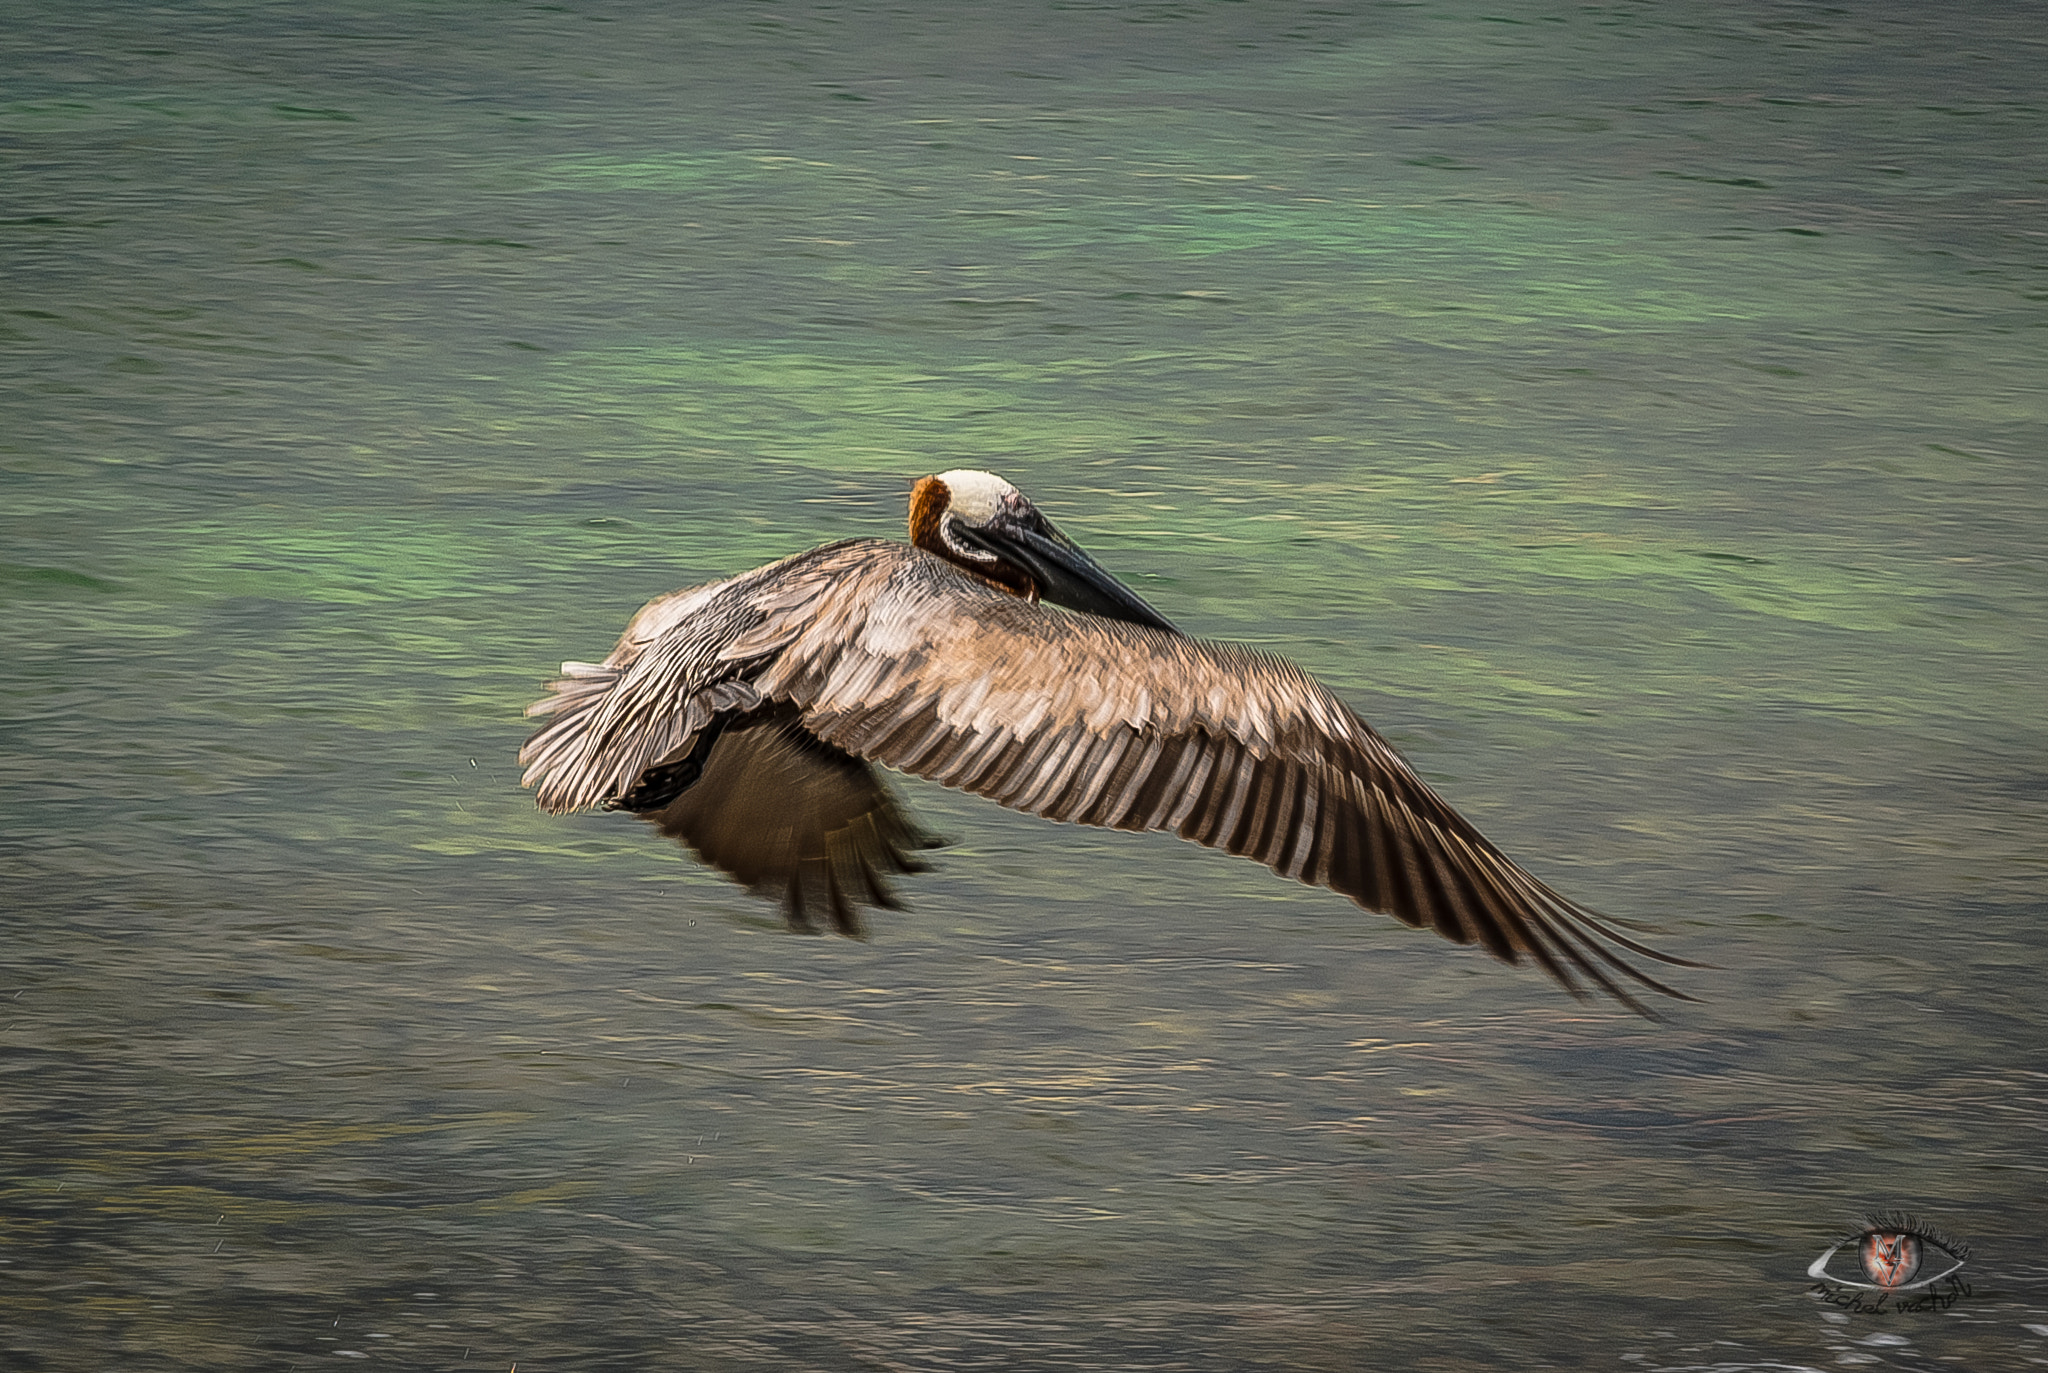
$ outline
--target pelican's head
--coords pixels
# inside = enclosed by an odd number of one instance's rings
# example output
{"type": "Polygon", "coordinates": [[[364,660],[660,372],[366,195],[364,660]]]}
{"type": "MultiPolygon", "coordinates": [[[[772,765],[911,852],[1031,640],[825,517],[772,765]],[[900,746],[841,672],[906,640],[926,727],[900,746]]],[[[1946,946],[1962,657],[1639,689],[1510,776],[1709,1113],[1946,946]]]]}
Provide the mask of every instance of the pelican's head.
{"type": "Polygon", "coordinates": [[[1020,491],[1003,479],[987,472],[962,469],[923,478],[912,491],[909,516],[911,543],[1027,600],[1044,600],[1073,610],[1175,632],[1172,625],[1055,528],[1020,491]]]}

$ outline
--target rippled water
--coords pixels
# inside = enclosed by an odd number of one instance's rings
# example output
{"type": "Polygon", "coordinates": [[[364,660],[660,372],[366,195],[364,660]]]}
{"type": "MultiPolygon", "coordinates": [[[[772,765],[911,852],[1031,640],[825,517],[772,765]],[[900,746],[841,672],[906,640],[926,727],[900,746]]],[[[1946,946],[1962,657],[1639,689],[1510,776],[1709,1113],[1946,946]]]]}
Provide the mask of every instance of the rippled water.
{"type": "Polygon", "coordinates": [[[340,1356],[425,1368],[2008,1368],[2048,1361],[2044,1198],[2048,583],[2042,572],[2047,28],[2021,5],[666,4],[14,4],[0,30],[0,580],[5,972],[0,994],[0,1360],[9,1369],[316,1367],[340,1356]],[[561,658],[597,656],[644,598],[840,536],[894,532],[913,478],[963,464],[1000,470],[1184,628],[1284,651],[1335,685],[1506,848],[1577,898],[1658,925],[1702,1002],[1649,1025],[1170,838],[1059,828],[913,783],[916,809],[957,842],[868,944],[804,938],[622,817],[541,818],[515,784],[522,707],[561,658]],[[1845,1314],[1807,1295],[1806,1264],[1875,1207],[1908,1208],[1971,1243],[1970,1296],[1945,1313],[1845,1314]]]}

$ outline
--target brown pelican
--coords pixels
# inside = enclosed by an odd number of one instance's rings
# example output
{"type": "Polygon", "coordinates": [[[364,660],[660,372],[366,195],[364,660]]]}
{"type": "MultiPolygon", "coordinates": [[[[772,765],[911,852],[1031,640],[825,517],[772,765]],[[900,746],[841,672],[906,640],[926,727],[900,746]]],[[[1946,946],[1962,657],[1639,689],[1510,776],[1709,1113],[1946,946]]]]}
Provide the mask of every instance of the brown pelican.
{"type": "Polygon", "coordinates": [[[1187,637],[1061,533],[1011,484],[987,472],[950,471],[918,481],[910,497],[908,544],[867,538],[837,542],[725,580],[664,595],[641,608],[603,664],[570,663],[529,715],[550,717],[519,753],[542,810],[559,813],[590,807],[634,811],[758,894],[780,898],[790,927],[810,931],[823,915],[844,935],[860,935],[862,904],[898,909],[885,875],[926,869],[914,852],[938,843],[911,820],[873,765],[895,768],[1050,819],[1129,830],[1162,830],[1239,855],[1515,964],[1526,954],[1576,996],[1586,980],[1646,1015],[1622,980],[1681,998],[1608,947],[1682,964],[1627,937],[1513,863],[1432,790],[1380,735],[1296,665],[1261,651],[1187,637]]]}

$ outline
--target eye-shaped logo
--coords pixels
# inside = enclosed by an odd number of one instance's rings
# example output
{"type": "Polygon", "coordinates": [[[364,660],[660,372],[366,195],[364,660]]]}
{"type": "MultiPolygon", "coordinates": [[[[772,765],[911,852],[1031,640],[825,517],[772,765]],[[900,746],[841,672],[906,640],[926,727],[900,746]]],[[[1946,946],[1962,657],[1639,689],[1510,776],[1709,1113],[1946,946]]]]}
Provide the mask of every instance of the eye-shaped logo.
{"type": "MultiPolygon", "coordinates": [[[[1864,1228],[1836,1242],[1809,1265],[1808,1276],[1835,1287],[1875,1291],[1886,1295],[1922,1289],[1958,1273],[1969,1256],[1968,1246],[1900,1213],[1888,1213],[1869,1218],[1864,1228]],[[1855,1254],[1855,1276],[1830,1271],[1830,1265],[1843,1250],[1855,1254]]],[[[1847,1271],[1847,1261],[1837,1265],[1847,1271]]]]}

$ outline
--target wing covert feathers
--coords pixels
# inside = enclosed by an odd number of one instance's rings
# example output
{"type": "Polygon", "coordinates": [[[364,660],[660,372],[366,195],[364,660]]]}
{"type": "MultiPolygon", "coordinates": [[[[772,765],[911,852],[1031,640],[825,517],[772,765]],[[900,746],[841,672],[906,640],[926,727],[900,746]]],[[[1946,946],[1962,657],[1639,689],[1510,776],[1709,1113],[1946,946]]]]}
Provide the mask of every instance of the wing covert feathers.
{"type": "Polygon", "coordinates": [[[522,785],[536,786],[539,807],[554,814],[602,805],[626,796],[646,770],[687,756],[699,732],[718,716],[754,710],[763,700],[748,678],[754,662],[786,644],[801,616],[802,596],[792,602],[790,590],[817,592],[823,585],[801,569],[844,547],[836,544],[731,579],[669,594],[642,607],[603,664],[563,663],[563,676],[548,684],[552,695],[528,707],[526,714],[549,719],[521,748],[522,785]]]}
{"type": "Polygon", "coordinates": [[[842,929],[837,893],[884,906],[877,874],[902,870],[914,831],[860,760],[874,761],[1050,819],[1127,830],[1161,830],[1238,855],[1513,963],[1527,956],[1577,996],[1590,984],[1647,1016],[1628,984],[1683,996],[1627,963],[1615,949],[1682,964],[1627,937],[1514,864],[1436,794],[1384,739],[1296,665],[1264,652],[1026,603],[907,545],[865,540],[830,546],[732,580],[651,602],[602,666],[566,664],[554,696],[531,709],[551,719],[521,752],[544,809],[572,809],[622,797],[647,768],[681,758],[711,719],[772,710],[773,726],[718,741],[697,785],[653,819],[749,886],[774,885],[775,863],[733,846],[716,813],[721,803],[743,814],[783,792],[847,831],[872,822],[875,836],[816,842],[778,839],[781,862],[837,881],[812,887],[842,929]],[[812,756],[802,776],[784,774],[807,738],[832,754],[812,756]]]}

